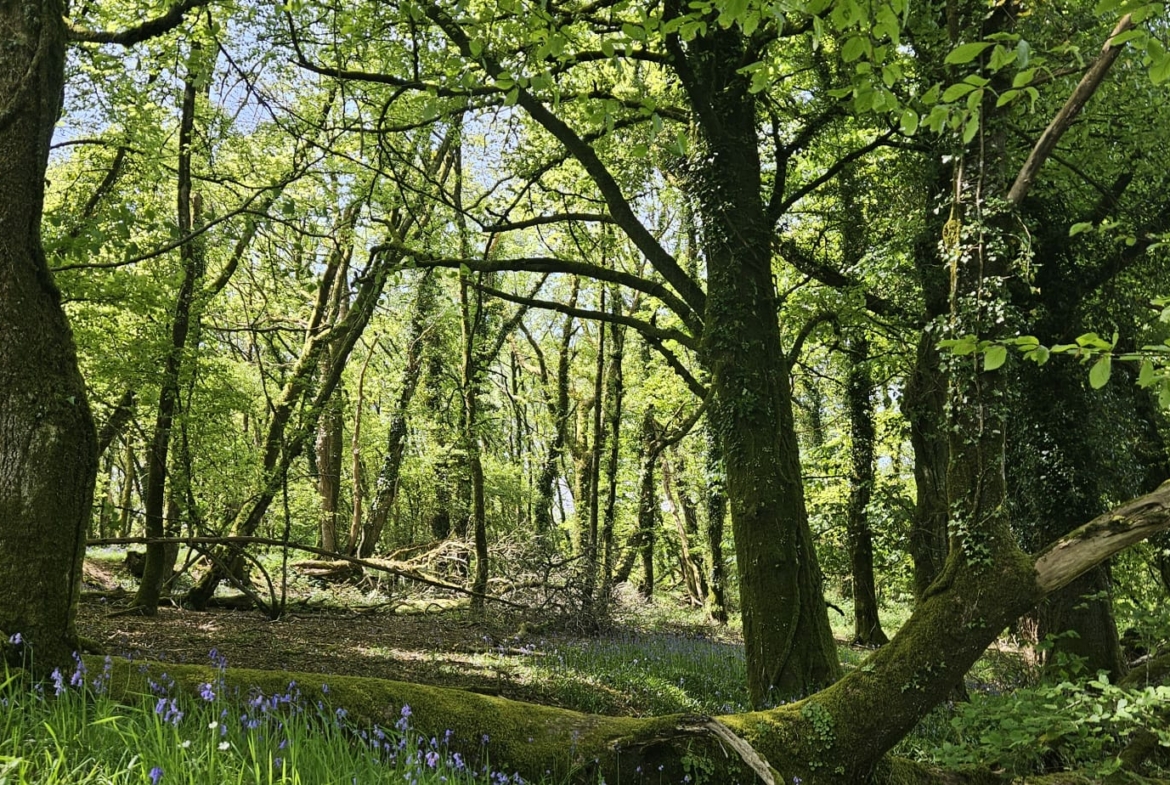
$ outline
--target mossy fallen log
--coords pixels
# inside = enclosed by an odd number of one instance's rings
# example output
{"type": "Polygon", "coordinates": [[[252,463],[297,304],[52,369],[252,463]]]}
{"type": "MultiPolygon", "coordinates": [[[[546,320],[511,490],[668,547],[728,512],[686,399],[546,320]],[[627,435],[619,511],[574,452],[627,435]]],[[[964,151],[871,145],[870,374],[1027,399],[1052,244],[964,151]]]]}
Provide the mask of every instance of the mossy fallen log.
{"type": "MultiPolygon", "coordinates": [[[[150,693],[149,682],[166,674],[180,692],[197,697],[203,685],[221,680],[228,698],[285,694],[297,689],[308,701],[326,700],[331,708],[343,708],[357,727],[393,727],[409,705],[411,726],[424,736],[448,737],[451,748],[471,760],[489,760],[493,770],[520,774],[526,781],[654,783],[677,782],[788,784],[797,779],[807,784],[819,781],[816,762],[810,771],[807,746],[800,739],[800,704],[750,714],[721,717],[681,715],[641,718],[604,716],[521,702],[460,690],[379,679],[296,672],[228,668],[221,672],[207,666],[113,660],[109,687],[112,698],[127,703],[150,693]],[[747,726],[792,740],[792,755],[766,760],[731,728],[747,726]]],[[[904,760],[893,759],[879,768],[875,781],[901,785],[976,785],[993,782],[985,772],[941,772],[904,760]]],[[[102,670],[105,661],[95,657],[87,662],[91,669],[102,670]]]]}

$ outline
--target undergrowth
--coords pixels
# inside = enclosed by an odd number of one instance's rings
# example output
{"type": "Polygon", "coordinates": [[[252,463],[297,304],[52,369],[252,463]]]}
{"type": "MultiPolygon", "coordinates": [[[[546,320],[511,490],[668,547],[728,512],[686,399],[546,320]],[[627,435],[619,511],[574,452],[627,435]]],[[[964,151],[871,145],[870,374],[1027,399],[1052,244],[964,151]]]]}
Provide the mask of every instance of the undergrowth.
{"type": "Polygon", "coordinates": [[[45,785],[205,785],[209,783],[243,785],[398,782],[422,785],[523,782],[518,776],[491,771],[486,740],[481,761],[474,763],[447,749],[447,738],[424,738],[410,727],[411,707],[403,706],[394,728],[360,728],[349,722],[343,709],[330,709],[327,689],[319,695],[306,695],[292,681],[281,694],[227,694],[221,676],[227,663],[212,650],[211,657],[219,677],[203,685],[198,696],[179,695],[165,676],[150,683],[150,692],[129,705],[113,701],[105,694],[110,672],[88,673],[80,658],[71,674],[55,670],[47,682],[34,682],[25,669],[6,669],[0,693],[0,782],[45,785]]]}

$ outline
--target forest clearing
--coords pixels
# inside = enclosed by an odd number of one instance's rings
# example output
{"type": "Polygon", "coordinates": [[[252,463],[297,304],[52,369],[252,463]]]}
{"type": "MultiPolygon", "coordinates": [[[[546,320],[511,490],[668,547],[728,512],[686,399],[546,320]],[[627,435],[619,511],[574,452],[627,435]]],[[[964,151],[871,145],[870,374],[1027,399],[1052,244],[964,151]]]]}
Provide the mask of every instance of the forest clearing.
{"type": "Polygon", "coordinates": [[[367,3],[128,0],[79,5],[31,0],[0,6],[0,585],[0,646],[6,666],[0,781],[35,783],[309,782],[754,783],[805,785],[1020,782],[1161,782],[1170,777],[1170,273],[1169,20],[1162,2],[979,0],[525,0],[367,3]]]}

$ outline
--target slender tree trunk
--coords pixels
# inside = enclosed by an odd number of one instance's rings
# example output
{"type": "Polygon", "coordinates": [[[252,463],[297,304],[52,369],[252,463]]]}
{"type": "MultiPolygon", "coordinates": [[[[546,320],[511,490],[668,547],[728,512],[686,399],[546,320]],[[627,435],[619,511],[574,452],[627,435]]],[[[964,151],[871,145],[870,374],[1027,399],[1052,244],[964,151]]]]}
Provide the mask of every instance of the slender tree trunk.
{"type": "MultiPolygon", "coordinates": [[[[602,523],[600,547],[602,554],[600,598],[604,606],[608,606],[616,548],[614,541],[618,487],[621,421],[623,413],[624,379],[622,369],[625,339],[625,327],[612,323],[608,328],[610,332],[610,352],[606,374],[604,406],[605,434],[605,499],[602,523]]],[[[623,303],[620,291],[611,291],[610,313],[621,316],[623,303]]]]}
{"type": "MultiPolygon", "coordinates": [[[[335,392],[325,403],[318,419],[315,443],[315,460],[319,501],[319,541],[323,549],[336,552],[339,546],[339,529],[344,437],[344,408],[343,395],[335,392]]],[[[348,286],[335,286],[328,324],[330,328],[344,318],[348,310],[348,286]]],[[[343,360],[336,356],[333,347],[326,347],[321,356],[321,366],[319,372],[324,382],[333,371],[334,365],[343,360]]],[[[343,282],[347,277],[348,265],[343,265],[338,277],[343,282]]]]}
{"type": "MultiPolygon", "coordinates": [[[[204,275],[205,261],[202,245],[199,241],[188,241],[179,248],[183,275],[172,316],[171,339],[164,362],[156,421],[148,456],[145,496],[145,537],[165,538],[164,512],[169,450],[173,425],[180,392],[180,385],[192,316],[192,306],[204,275]]],[[[197,78],[193,64],[184,84],[178,142],[178,186],[177,201],[178,229],[181,236],[188,236],[199,221],[201,198],[193,193],[191,168],[197,93],[197,78]]],[[[156,614],[163,586],[168,577],[166,546],[161,543],[148,543],[142,578],[132,604],[142,615],[152,616],[156,614]]],[[[197,49],[192,52],[192,61],[198,56],[197,49]]]]}
{"type": "Polygon", "coordinates": [[[854,643],[867,646],[883,645],[889,641],[880,624],[873,562],[873,544],[867,509],[872,495],[874,476],[875,429],[872,396],[873,384],[869,369],[869,344],[863,333],[857,332],[847,349],[849,368],[847,389],[852,443],[848,528],[854,607],[854,643]]]}
{"type": "MultiPolygon", "coordinates": [[[[569,377],[572,341],[575,330],[573,316],[566,316],[559,346],[555,385],[555,394],[549,408],[554,424],[554,436],[543,465],[537,485],[538,494],[534,516],[538,536],[545,536],[551,531],[553,524],[552,506],[560,496],[555,486],[558,476],[560,463],[565,450],[569,420],[569,377]]],[[[579,289],[579,278],[574,278],[568,304],[570,308],[575,308],[579,289]]]]}
{"type": "Polygon", "coordinates": [[[708,419],[704,427],[705,449],[705,480],[706,540],[711,564],[708,582],[707,611],[712,620],[720,624],[727,624],[728,612],[725,599],[726,571],[723,549],[724,526],[727,504],[724,491],[725,471],[717,438],[708,419]]]}
{"type": "Polygon", "coordinates": [[[483,333],[484,309],[483,296],[477,292],[473,295],[470,274],[461,274],[460,284],[463,334],[463,351],[461,384],[462,400],[462,448],[468,471],[471,496],[471,528],[473,532],[476,566],[471,588],[477,594],[471,598],[473,610],[481,613],[485,604],[482,595],[486,593],[489,570],[483,474],[479,433],[479,402],[482,371],[478,358],[482,350],[479,344],[485,337],[483,333]]]}
{"type": "Polygon", "coordinates": [[[377,346],[377,336],[369,348],[359,376],[354,411],[354,421],[350,449],[352,484],[352,506],[350,526],[346,541],[346,554],[357,555],[361,541],[366,487],[365,473],[362,458],[361,442],[363,417],[365,405],[365,381],[367,372],[377,346]]]}
{"type": "MultiPolygon", "coordinates": [[[[597,585],[600,568],[601,549],[599,524],[600,518],[600,504],[601,466],[607,434],[603,426],[605,405],[605,371],[606,331],[604,323],[597,323],[597,354],[594,372],[594,404],[592,411],[591,433],[593,442],[588,453],[589,468],[586,492],[588,496],[588,517],[583,539],[584,564],[585,574],[582,594],[584,615],[587,619],[595,615],[597,585]]],[[[600,288],[601,311],[606,309],[606,289],[600,288]]]]}
{"type": "Polygon", "coordinates": [[[129,536],[133,522],[132,507],[134,486],[136,482],[136,463],[133,448],[133,441],[128,438],[125,441],[125,449],[123,455],[123,483],[119,499],[119,523],[118,527],[119,535],[123,537],[129,536]]]}
{"type": "Polygon", "coordinates": [[[46,261],[40,234],[49,146],[63,96],[65,45],[64,7],[60,2],[33,2],[0,6],[0,29],[5,30],[5,45],[0,48],[0,270],[0,598],[0,631],[7,637],[18,633],[37,652],[33,662],[38,671],[69,667],[78,642],[74,625],[75,605],[80,587],[84,539],[91,511],[97,467],[96,434],[77,363],[74,342],[46,261]]]}
{"type": "Polygon", "coordinates": [[[913,452],[916,493],[916,504],[912,519],[908,548],[913,561],[914,594],[920,600],[941,571],[948,553],[946,472],[949,447],[946,439],[944,406],[946,381],[941,368],[936,336],[928,331],[919,338],[915,365],[907,382],[901,406],[903,415],[908,421],[913,452]]]}
{"type": "MultiPolygon", "coordinates": [[[[708,590],[701,557],[691,552],[690,537],[697,530],[697,521],[695,512],[680,478],[676,474],[676,468],[665,454],[662,459],[662,485],[664,494],[670,506],[679,545],[679,568],[689,596],[696,604],[701,605],[705,602],[708,590]]],[[[682,471],[680,463],[677,471],[682,471]]]]}
{"type": "Polygon", "coordinates": [[[648,599],[653,595],[655,581],[654,568],[654,553],[659,509],[654,468],[658,457],[657,443],[660,436],[660,429],[655,417],[654,407],[649,406],[644,413],[641,432],[642,449],[639,470],[639,491],[638,520],[636,549],[642,563],[642,579],[638,587],[641,594],[648,599]]]}

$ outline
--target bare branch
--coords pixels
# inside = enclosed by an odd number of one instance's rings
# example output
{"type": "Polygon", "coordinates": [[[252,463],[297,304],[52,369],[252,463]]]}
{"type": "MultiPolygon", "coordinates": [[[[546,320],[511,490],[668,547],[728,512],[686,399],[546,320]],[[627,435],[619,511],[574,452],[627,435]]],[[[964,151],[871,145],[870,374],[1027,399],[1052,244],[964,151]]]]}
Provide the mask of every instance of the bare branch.
{"type": "Polygon", "coordinates": [[[579,318],[624,325],[636,330],[641,334],[663,340],[672,340],[695,351],[699,350],[696,338],[680,331],[667,328],[660,328],[648,322],[625,315],[568,306],[558,302],[536,299],[510,293],[484,285],[476,285],[479,290],[492,296],[512,302],[537,308],[554,311],[579,318]]]}
{"type": "Polygon", "coordinates": [[[1041,135],[1018,174],[1008,194],[1008,202],[1016,206],[1026,197],[1039,171],[1063,135],[1070,127],[1084,106],[1096,91],[1119,55],[1123,46],[1113,46],[1114,38],[1132,28],[1133,22],[1131,15],[1126,14],[1119,22],[1105,43],[1100,53],[1065,103],[1041,135]]]}
{"type": "Polygon", "coordinates": [[[681,298],[664,285],[635,275],[583,262],[566,260],[553,257],[531,257],[511,259],[467,259],[434,257],[418,249],[393,241],[371,248],[371,253],[394,251],[412,259],[416,267],[441,267],[451,269],[465,267],[478,272],[530,272],[571,274],[618,284],[657,298],[678,315],[694,334],[701,332],[701,323],[695,314],[681,298]]]}
{"type": "Polygon", "coordinates": [[[1166,481],[1152,493],[1142,496],[1098,517],[1061,538],[1043,550],[1035,559],[1036,581],[1039,588],[1047,594],[1066,585],[1090,568],[1123,549],[1170,527],[1170,481],[1166,481]]]}

